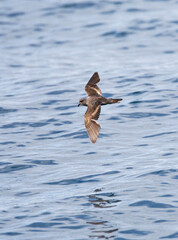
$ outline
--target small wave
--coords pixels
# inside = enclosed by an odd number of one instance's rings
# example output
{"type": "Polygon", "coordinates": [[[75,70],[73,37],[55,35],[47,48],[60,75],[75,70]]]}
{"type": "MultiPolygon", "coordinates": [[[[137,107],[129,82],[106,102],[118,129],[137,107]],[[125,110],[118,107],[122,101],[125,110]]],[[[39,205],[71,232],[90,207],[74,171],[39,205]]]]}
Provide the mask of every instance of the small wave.
{"type": "Polygon", "coordinates": [[[52,91],[45,94],[50,95],[60,95],[64,93],[66,93],[77,92],[74,90],[55,90],[57,91],[52,91]]]}
{"type": "Polygon", "coordinates": [[[5,142],[0,142],[1,145],[5,145],[14,144],[17,142],[11,141],[7,141],[5,142]]]}
{"type": "Polygon", "coordinates": [[[8,173],[16,171],[23,170],[30,168],[31,168],[35,165],[29,165],[18,164],[14,165],[6,166],[5,167],[0,169],[0,173],[8,173]]]}
{"type": "Polygon", "coordinates": [[[130,206],[134,207],[145,206],[149,208],[174,208],[174,206],[170,204],[159,203],[152,201],[146,200],[142,200],[144,201],[138,201],[129,205],[130,206]]]}
{"type": "Polygon", "coordinates": [[[63,223],[55,222],[51,223],[53,222],[34,222],[34,223],[27,225],[26,226],[26,227],[35,228],[48,228],[52,227],[56,225],[60,225],[63,223]]]}
{"type": "Polygon", "coordinates": [[[162,117],[170,115],[165,113],[164,113],[144,112],[135,112],[131,113],[126,113],[128,114],[124,113],[120,114],[124,117],[129,118],[142,118],[157,117],[162,117]]]}
{"type": "Polygon", "coordinates": [[[139,177],[142,177],[152,175],[165,176],[169,174],[170,173],[175,173],[178,171],[175,169],[169,169],[167,170],[163,170],[155,171],[140,175],[139,177]]]}
{"type": "Polygon", "coordinates": [[[25,15],[25,12],[14,12],[7,14],[7,17],[13,18],[25,15]]]}
{"type": "Polygon", "coordinates": [[[136,236],[145,236],[153,232],[149,231],[143,231],[135,229],[128,229],[130,230],[120,231],[119,232],[119,233],[126,234],[132,234],[136,236]]]}
{"type": "Polygon", "coordinates": [[[133,13],[138,12],[146,12],[147,10],[146,9],[134,8],[129,8],[128,7],[127,12],[131,13],[130,12],[132,13],[133,11],[133,13]]]}
{"type": "Polygon", "coordinates": [[[97,174],[85,176],[76,178],[63,180],[59,181],[51,182],[44,183],[44,184],[55,185],[67,185],[76,184],[88,182],[99,182],[99,180],[95,178],[97,177],[107,175],[113,174],[117,174],[120,172],[118,171],[108,171],[110,172],[106,172],[102,174],[97,174]]]}
{"type": "Polygon", "coordinates": [[[171,131],[173,132],[165,132],[151,135],[144,136],[143,138],[150,138],[157,137],[170,134],[174,134],[178,132],[174,131],[171,131]]]}
{"type": "Polygon", "coordinates": [[[101,35],[103,37],[108,37],[112,36],[118,38],[122,38],[126,37],[131,34],[132,34],[132,32],[124,31],[119,32],[115,31],[109,31],[111,32],[106,32],[101,35]]]}
{"type": "Polygon", "coordinates": [[[16,232],[4,232],[6,233],[1,233],[0,235],[14,236],[22,235],[24,233],[16,232]]]}
{"type": "Polygon", "coordinates": [[[161,239],[178,239],[178,232],[175,232],[175,233],[162,237],[159,238],[161,239]]]}
{"type": "Polygon", "coordinates": [[[77,3],[69,3],[61,5],[61,8],[70,9],[84,9],[95,6],[95,3],[93,2],[79,2],[77,3]]]}
{"type": "Polygon", "coordinates": [[[0,107],[0,114],[2,114],[12,112],[17,112],[19,110],[15,109],[7,109],[0,107]]]}

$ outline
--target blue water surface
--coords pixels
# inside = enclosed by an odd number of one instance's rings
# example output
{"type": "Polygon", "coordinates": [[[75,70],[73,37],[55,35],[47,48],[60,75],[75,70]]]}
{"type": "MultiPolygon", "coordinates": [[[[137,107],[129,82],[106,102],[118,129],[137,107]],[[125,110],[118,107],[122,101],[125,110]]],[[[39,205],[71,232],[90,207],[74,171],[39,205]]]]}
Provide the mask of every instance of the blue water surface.
{"type": "Polygon", "coordinates": [[[61,1],[53,0],[35,1],[0,0],[0,158],[0,239],[31,240],[54,239],[80,240],[95,239],[135,240],[178,239],[178,91],[178,0],[123,0],[85,1],[77,0],[61,1]],[[99,71],[101,81],[99,85],[105,97],[123,98],[122,103],[103,106],[99,121],[101,128],[97,144],[92,144],[85,130],[84,119],[85,107],[77,107],[79,99],[86,96],[84,86],[95,71],[99,71]]]}

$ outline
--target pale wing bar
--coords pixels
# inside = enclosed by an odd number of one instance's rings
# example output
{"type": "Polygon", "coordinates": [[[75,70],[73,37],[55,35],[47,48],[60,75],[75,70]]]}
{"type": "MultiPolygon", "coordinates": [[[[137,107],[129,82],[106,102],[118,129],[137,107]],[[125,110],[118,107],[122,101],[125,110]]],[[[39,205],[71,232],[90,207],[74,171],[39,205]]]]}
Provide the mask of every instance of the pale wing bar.
{"type": "Polygon", "coordinates": [[[100,89],[97,85],[97,84],[100,80],[99,76],[97,72],[95,72],[88,82],[86,86],[85,87],[85,91],[87,92],[88,96],[94,96],[92,95],[97,96],[101,96],[102,94],[100,89]]]}

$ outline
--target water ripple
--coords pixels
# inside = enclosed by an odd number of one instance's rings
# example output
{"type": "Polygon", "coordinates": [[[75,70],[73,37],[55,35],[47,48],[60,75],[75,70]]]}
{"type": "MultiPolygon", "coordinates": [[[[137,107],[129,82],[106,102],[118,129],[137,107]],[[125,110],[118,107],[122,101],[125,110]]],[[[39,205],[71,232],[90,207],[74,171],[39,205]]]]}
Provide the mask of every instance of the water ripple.
{"type": "Polygon", "coordinates": [[[138,177],[141,177],[151,175],[165,176],[169,174],[170,173],[176,173],[178,170],[174,169],[168,169],[166,170],[162,170],[150,172],[146,174],[141,175],[138,177]]]}
{"type": "Polygon", "coordinates": [[[96,3],[92,2],[87,1],[89,2],[84,2],[74,3],[70,3],[61,5],[62,8],[66,8],[77,9],[83,9],[95,6],[95,4],[96,3]]]}
{"type": "Polygon", "coordinates": [[[137,236],[145,236],[153,232],[149,231],[140,231],[136,229],[129,229],[131,230],[121,231],[120,232],[120,233],[125,234],[131,234],[137,236]]]}
{"type": "Polygon", "coordinates": [[[170,204],[159,203],[152,201],[144,200],[142,201],[138,201],[129,205],[130,206],[137,207],[141,206],[145,206],[149,208],[174,208],[174,206],[170,204]]]}
{"type": "Polygon", "coordinates": [[[115,174],[119,173],[119,171],[109,171],[111,172],[107,172],[102,174],[97,174],[85,176],[77,178],[72,179],[60,180],[62,181],[48,182],[44,184],[57,185],[67,185],[76,184],[88,182],[98,182],[99,180],[95,178],[97,177],[106,175],[115,174]]]}
{"type": "Polygon", "coordinates": [[[111,31],[110,32],[106,32],[101,35],[101,36],[105,38],[105,37],[109,37],[112,36],[117,38],[121,38],[126,37],[131,34],[133,34],[131,32],[121,31],[123,32],[111,31]]]}
{"type": "Polygon", "coordinates": [[[0,114],[8,113],[11,112],[15,112],[19,110],[17,109],[7,109],[0,107],[0,114]]]}
{"type": "Polygon", "coordinates": [[[0,173],[8,173],[17,171],[22,170],[29,169],[27,168],[32,168],[33,166],[34,165],[29,165],[17,164],[13,164],[15,165],[6,166],[0,169],[0,173]]]}
{"type": "Polygon", "coordinates": [[[167,236],[161,237],[161,239],[177,239],[178,237],[178,232],[176,232],[172,234],[167,236]]]}
{"type": "Polygon", "coordinates": [[[171,132],[164,132],[156,134],[145,136],[142,138],[147,138],[158,137],[163,135],[174,134],[178,132],[173,131],[171,132]]]}

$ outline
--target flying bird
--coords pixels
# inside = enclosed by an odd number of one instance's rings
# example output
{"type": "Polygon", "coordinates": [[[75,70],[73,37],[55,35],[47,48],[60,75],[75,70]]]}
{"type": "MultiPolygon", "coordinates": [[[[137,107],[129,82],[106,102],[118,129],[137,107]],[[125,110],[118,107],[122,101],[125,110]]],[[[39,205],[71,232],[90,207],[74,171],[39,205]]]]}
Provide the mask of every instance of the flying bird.
{"type": "Polygon", "coordinates": [[[98,84],[100,80],[99,75],[96,71],[92,76],[88,82],[85,87],[85,91],[87,92],[88,96],[87,98],[81,99],[80,100],[78,106],[83,105],[83,106],[87,106],[87,110],[84,117],[85,126],[89,137],[90,137],[91,142],[94,143],[96,142],[98,137],[100,128],[100,124],[97,121],[100,115],[101,109],[101,105],[103,105],[115,103],[122,101],[122,99],[120,98],[118,99],[106,98],[102,96],[102,93],[100,89],[97,85],[97,82],[98,84]]]}

